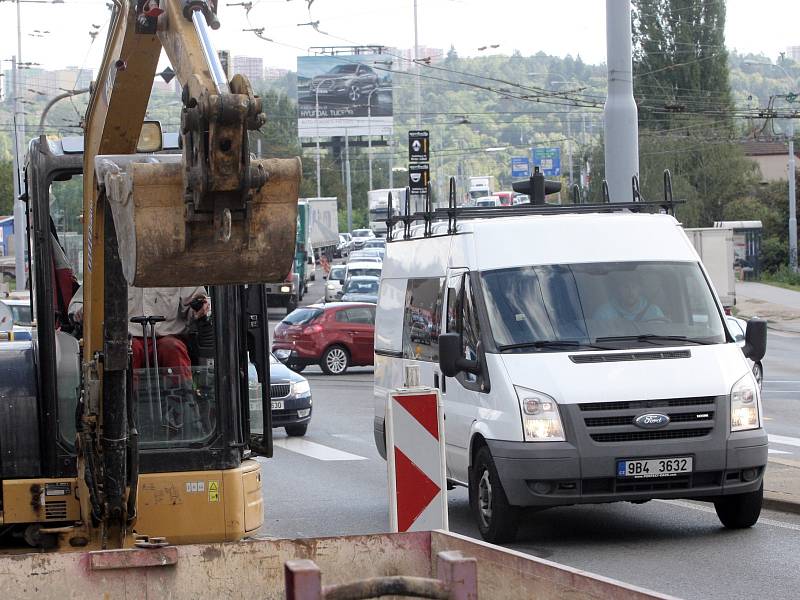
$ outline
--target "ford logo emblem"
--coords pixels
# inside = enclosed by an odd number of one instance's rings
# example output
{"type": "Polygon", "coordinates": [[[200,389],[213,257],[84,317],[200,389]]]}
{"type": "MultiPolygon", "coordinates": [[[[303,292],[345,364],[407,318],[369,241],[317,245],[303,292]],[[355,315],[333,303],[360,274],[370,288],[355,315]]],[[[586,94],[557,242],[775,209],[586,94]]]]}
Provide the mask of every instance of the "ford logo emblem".
{"type": "Polygon", "coordinates": [[[654,429],[666,426],[670,421],[669,415],[653,413],[637,416],[634,420],[634,424],[639,427],[645,429],[654,429]]]}

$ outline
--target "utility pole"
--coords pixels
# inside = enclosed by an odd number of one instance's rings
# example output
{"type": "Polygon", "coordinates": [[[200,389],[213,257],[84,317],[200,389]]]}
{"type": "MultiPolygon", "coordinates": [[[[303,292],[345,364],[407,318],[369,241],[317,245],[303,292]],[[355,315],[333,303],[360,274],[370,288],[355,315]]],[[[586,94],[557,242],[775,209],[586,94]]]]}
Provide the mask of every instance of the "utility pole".
{"type": "MultiPolygon", "coordinates": [[[[20,199],[25,148],[25,115],[21,108],[21,93],[22,87],[20,79],[18,56],[13,56],[12,61],[12,75],[13,79],[12,88],[14,92],[14,113],[13,124],[14,128],[13,147],[13,186],[14,198],[13,202],[14,216],[14,242],[16,290],[26,289],[25,259],[27,246],[26,241],[25,205],[20,199]]],[[[21,41],[18,36],[18,50],[21,46],[21,41]]],[[[19,20],[19,3],[17,3],[18,18],[19,20]]]]}
{"type": "Polygon", "coordinates": [[[631,193],[632,177],[639,174],[637,108],[633,97],[632,60],[631,4],[629,0],[606,0],[608,92],[604,110],[606,178],[611,202],[628,202],[632,200],[631,193]]]}
{"type": "Polygon", "coordinates": [[[415,92],[416,96],[416,128],[421,129],[421,90],[419,56],[418,33],[417,6],[417,0],[414,0],[413,4],[414,10],[414,53],[416,73],[416,88],[415,92]]]}
{"type": "Polygon", "coordinates": [[[794,121],[791,117],[788,121],[787,133],[789,138],[788,143],[789,152],[788,163],[789,203],[789,265],[792,272],[798,272],[797,223],[796,211],[795,168],[795,160],[793,136],[794,136],[794,121]]]}
{"type": "Polygon", "coordinates": [[[347,222],[348,232],[352,232],[352,205],[351,182],[350,160],[349,153],[349,137],[346,129],[345,132],[345,168],[346,190],[346,200],[347,222]]]}

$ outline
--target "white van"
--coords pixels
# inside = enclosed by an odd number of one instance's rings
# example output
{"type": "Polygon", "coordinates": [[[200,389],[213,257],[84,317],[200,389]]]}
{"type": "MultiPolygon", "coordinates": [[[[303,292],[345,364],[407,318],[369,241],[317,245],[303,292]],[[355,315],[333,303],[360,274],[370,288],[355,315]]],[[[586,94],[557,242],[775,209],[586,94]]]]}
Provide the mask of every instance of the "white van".
{"type": "Polygon", "coordinates": [[[383,268],[375,330],[375,441],[385,457],[384,418],[388,392],[405,385],[406,374],[417,370],[421,384],[439,388],[444,399],[447,473],[450,484],[469,486],[470,504],[484,539],[494,542],[513,540],[522,508],[620,501],[639,503],[656,498],[691,498],[713,502],[722,524],[732,528],[750,527],[760,514],[768,438],[763,428],[760,391],[745,356],[758,361],[766,349],[766,322],[751,320],[744,354],[724,325],[724,311],[697,254],[676,219],[665,214],[615,213],[525,215],[459,221],[457,232],[389,242],[383,268]]]}

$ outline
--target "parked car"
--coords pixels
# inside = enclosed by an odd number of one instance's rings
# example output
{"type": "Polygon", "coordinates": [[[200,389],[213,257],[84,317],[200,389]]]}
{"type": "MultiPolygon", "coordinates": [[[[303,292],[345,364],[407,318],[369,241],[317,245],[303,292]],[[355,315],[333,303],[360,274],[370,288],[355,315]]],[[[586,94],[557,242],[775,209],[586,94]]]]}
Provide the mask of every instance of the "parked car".
{"type": "Polygon", "coordinates": [[[490,197],[486,197],[478,199],[475,204],[476,207],[494,207],[501,206],[501,202],[499,198],[492,196],[488,196],[490,197]]]}
{"type": "MultiPolygon", "coordinates": [[[[312,411],[312,398],[310,386],[306,378],[290,369],[278,360],[274,355],[270,354],[270,395],[272,414],[272,429],[283,427],[289,436],[303,436],[306,432],[311,419],[312,411]]],[[[249,381],[249,394],[251,429],[258,431],[263,430],[263,415],[261,397],[261,384],[258,382],[256,368],[251,362],[248,369],[249,381]]]]}
{"type": "Polygon", "coordinates": [[[352,236],[348,233],[339,233],[339,242],[334,252],[334,257],[344,258],[349,255],[352,243],[352,236]]]}
{"type": "Polygon", "coordinates": [[[373,231],[367,228],[368,229],[359,229],[353,230],[352,235],[352,250],[359,250],[364,247],[365,243],[370,239],[374,239],[376,237],[373,231]]]}
{"type": "Polygon", "coordinates": [[[330,96],[347,97],[352,104],[358,104],[362,102],[362,97],[378,87],[378,77],[374,70],[368,65],[359,63],[349,63],[335,65],[327,72],[313,77],[310,86],[310,93],[321,96],[325,95],[330,96]]]}
{"type": "Polygon", "coordinates": [[[327,278],[325,289],[324,302],[331,302],[339,300],[345,277],[346,269],[346,265],[334,265],[331,269],[327,278]]]}
{"type": "Polygon", "coordinates": [[[299,371],[311,364],[319,364],[325,374],[338,375],[345,373],[350,366],[373,365],[375,304],[342,302],[333,304],[315,304],[295,310],[277,325],[274,332],[272,349],[275,356],[294,371],[299,371]]]}
{"type": "Polygon", "coordinates": [[[382,270],[382,263],[365,261],[354,262],[356,261],[347,263],[347,268],[345,276],[345,284],[348,279],[354,276],[366,275],[371,276],[380,277],[382,270]]]}
{"type": "MultiPolygon", "coordinates": [[[[726,323],[731,334],[739,347],[744,347],[745,343],[745,338],[747,327],[747,321],[743,319],[732,316],[726,316],[726,323]]],[[[761,360],[755,362],[747,358],[756,380],[760,388],[762,387],[763,375],[763,365],[761,360]]]]}
{"type": "Polygon", "coordinates": [[[513,201],[513,205],[525,204],[529,204],[530,202],[530,197],[526,194],[518,194],[514,197],[513,201]]]}
{"type": "Polygon", "coordinates": [[[354,276],[347,280],[341,291],[341,301],[347,301],[366,302],[376,304],[379,291],[380,279],[374,276],[354,276]]]}

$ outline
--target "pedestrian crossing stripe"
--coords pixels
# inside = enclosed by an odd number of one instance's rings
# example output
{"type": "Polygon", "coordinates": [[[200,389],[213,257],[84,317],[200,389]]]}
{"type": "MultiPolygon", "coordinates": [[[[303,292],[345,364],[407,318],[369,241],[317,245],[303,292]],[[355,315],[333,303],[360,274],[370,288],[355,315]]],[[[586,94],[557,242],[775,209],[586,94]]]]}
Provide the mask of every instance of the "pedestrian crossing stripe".
{"type": "Polygon", "coordinates": [[[219,486],[218,481],[208,481],[208,502],[213,503],[219,502],[219,486]]]}

